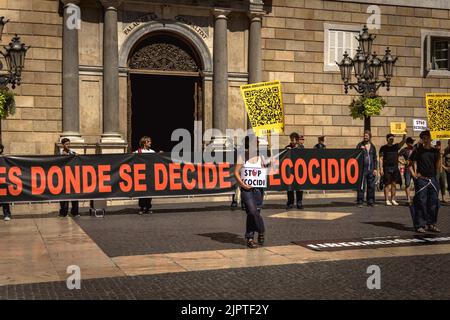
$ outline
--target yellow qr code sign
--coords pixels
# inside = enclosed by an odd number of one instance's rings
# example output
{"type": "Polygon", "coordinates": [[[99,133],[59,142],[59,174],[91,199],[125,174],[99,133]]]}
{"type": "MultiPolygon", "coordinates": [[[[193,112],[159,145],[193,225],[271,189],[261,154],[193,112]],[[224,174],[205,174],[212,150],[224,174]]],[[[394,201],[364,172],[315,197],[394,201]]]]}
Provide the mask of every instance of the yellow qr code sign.
{"type": "Polygon", "coordinates": [[[391,134],[406,134],[406,122],[391,122],[390,124],[391,130],[391,134]]]}
{"type": "Polygon", "coordinates": [[[434,140],[446,139],[450,139],[450,94],[435,93],[426,94],[426,105],[428,120],[428,126],[430,130],[431,134],[431,138],[434,140]]]}
{"type": "Polygon", "coordinates": [[[240,86],[241,93],[244,101],[247,113],[249,117],[252,128],[257,136],[262,136],[269,132],[280,133],[284,133],[284,112],[282,98],[281,85],[281,81],[273,81],[269,82],[263,82],[245,85],[240,86]]]}

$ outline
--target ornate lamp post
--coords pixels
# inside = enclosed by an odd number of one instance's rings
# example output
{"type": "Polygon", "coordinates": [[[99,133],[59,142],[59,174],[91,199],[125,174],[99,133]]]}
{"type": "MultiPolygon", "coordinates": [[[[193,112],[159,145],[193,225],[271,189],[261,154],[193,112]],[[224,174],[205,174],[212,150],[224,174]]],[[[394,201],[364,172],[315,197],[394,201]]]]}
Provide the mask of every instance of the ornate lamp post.
{"type": "MultiPolygon", "coordinates": [[[[376,36],[368,33],[368,29],[366,25],[357,38],[359,46],[353,60],[346,51],[341,62],[335,62],[339,67],[344,85],[345,93],[348,93],[349,88],[353,88],[360,94],[366,97],[375,97],[377,92],[380,87],[385,87],[389,91],[394,68],[397,58],[392,56],[389,47],[386,48],[384,57],[380,59],[375,52],[371,53],[373,42],[376,36]],[[384,80],[379,80],[381,68],[383,71],[384,80]],[[353,69],[356,82],[352,82],[352,69],[353,69]]],[[[365,130],[370,130],[370,117],[364,116],[364,126],[365,130]]]]}
{"type": "MultiPolygon", "coordinates": [[[[0,51],[6,62],[7,69],[5,73],[0,73],[0,90],[4,92],[7,90],[7,85],[10,83],[13,89],[21,83],[21,74],[24,67],[25,57],[27,51],[30,47],[22,43],[17,35],[15,35],[7,46],[4,46],[5,52],[0,51]]],[[[5,24],[10,20],[5,20],[5,17],[0,17],[0,41],[2,37],[3,31],[5,24]]],[[[3,70],[3,64],[0,60],[0,70],[3,70]]],[[[0,143],[2,142],[1,135],[1,121],[0,124],[0,143]]]]}

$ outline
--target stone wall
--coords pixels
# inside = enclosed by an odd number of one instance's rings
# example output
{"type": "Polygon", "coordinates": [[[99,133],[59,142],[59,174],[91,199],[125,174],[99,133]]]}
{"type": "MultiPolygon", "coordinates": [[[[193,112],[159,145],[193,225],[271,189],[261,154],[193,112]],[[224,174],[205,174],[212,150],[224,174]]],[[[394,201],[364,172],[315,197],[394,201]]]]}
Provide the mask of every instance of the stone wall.
{"type": "MultiPolygon", "coordinates": [[[[354,91],[345,96],[339,72],[324,72],[324,23],[363,26],[369,16],[367,12],[368,4],[363,4],[341,1],[306,0],[273,0],[273,11],[263,19],[263,60],[264,80],[273,80],[277,79],[282,80],[286,115],[286,135],[293,131],[306,135],[306,146],[312,147],[317,141],[317,136],[327,135],[326,143],[330,147],[353,147],[360,139],[363,129],[363,121],[350,119],[348,105],[354,96],[354,91]]],[[[450,78],[421,77],[421,29],[442,30],[450,31],[450,23],[449,10],[441,10],[381,5],[381,29],[369,31],[377,35],[374,50],[381,55],[386,46],[390,46],[393,55],[399,56],[390,92],[382,88],[378,91],[386,99],[388,104],[381,116],[372,118],[372,128],[375,143],[379,145],[384,144],[390,121],[406,121],[410,127],[414,118],[426,118],[424,94],[431,92],[450,92],[450,78]]],[[[281,140],[285,142],[289,139],[285,135],[281,140]]],[[[411,127],[409,133],[413,134],[411,127]]]]}
{"type": "Polygon", "coordinates": [[[15,88],[17,110],[14,116],[2,121],[2,137],[6,154],[54,154],[54,144],[57,140],[61,131],[62,120],[61,97],[62,19],[58,13],[59,7],[59,0],[0,0],[0,16],[4,16],[11,21],[6,24],[1,44],[7,44],[13,35],[17,33],[25,44],[33,46],[27,53],[22,85],[15,88]]]}

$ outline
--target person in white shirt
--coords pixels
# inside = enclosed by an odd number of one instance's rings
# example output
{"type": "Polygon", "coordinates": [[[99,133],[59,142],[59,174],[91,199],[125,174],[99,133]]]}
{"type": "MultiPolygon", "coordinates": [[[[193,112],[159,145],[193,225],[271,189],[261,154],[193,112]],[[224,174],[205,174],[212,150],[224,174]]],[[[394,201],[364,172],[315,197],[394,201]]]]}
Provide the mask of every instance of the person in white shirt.
{"type": "Polygon", "coordinates": [[[262,168],[266,166],[259,152],[259,143],[258,138],[254,135],[248,135],[245,139],[244,145],[245,151],[244,159],[239,158],[234,170],[234,174],[241,190],[241,198],[245,205],[245,209],[247,214],[245,239],[246,237],[247,247],[252,249],[257,247],[257,245],[254,241],[254,235],[256,231],[258,234],[258,245],[262,246],[264,243],[264,236],[265,228],[263,218],[261,214],[261,210],[263,205],[264,190],[263,188],[253,187],[245,184],[240,175],[241,168],[245,165],[246,168],[262,168]],[[253,154],[252,150],[256,145],[256,154],[253,154]]]}
{"type": "MultiPolygon", "coordinates": [[[[139,144],[140,147],[133,153],[139,153],[137,154],[146,153],[155,153],[155,152],[152,148],[151,150],[151,145],[152,141],[150,137],[146,136],[144,136],[140,139],[139,144]]],[[[145,213],[154,213],[150,210],[152,207],[152,198],[139,198],[139,208],[140,206],[139,214],[141,215],[145,213]]]]}

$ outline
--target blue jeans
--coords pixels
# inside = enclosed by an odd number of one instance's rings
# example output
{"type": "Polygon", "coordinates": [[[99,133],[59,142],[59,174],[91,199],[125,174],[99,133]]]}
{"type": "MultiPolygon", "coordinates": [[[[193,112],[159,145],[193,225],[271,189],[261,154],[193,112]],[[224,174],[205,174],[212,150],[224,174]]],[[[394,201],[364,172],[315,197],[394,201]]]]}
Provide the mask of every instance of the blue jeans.
{"type": "Polygon", "coordinates": [[[408,168],[405,168],[404,175],[405,182],[405,186],[406,188],[410,186],[411,184],[411,174],[408,168]]]}
{"type": "Polygon", "coordinates": [[[257,232],[260,234],[263,234],[265,230],[264,222],[260,212],[262,207],[263,203],[264,190],[260,188],[254,188],[247,190],[241,188],[241,198],[245,205],[246,213],[247,213],[246,228],[245,239],[254,239],[254,233],[257,232]]]}
{"type": "Polygon", "coordinates": [[[429,179],[423,178],[419,178],[415,180],[415,195],[413,200],[415,213],[413,219],[414,226],[416,229],[425,227],[425,225],[433,225],[437,223],[439,204],[438,191],[439,193],[439,185],[435,177],[429,179]]]}
{"type": "Polygon", "coordinates": [[[362,185],[358,188],[357,193],[357,202],[358,204],[362,204],[364,200],[364,194],[367,189],[367,204],[374,204],[375,200],[375,176],[374,176],[372,171],[370,171],[364,170],[362,180],[362,185]]]}

